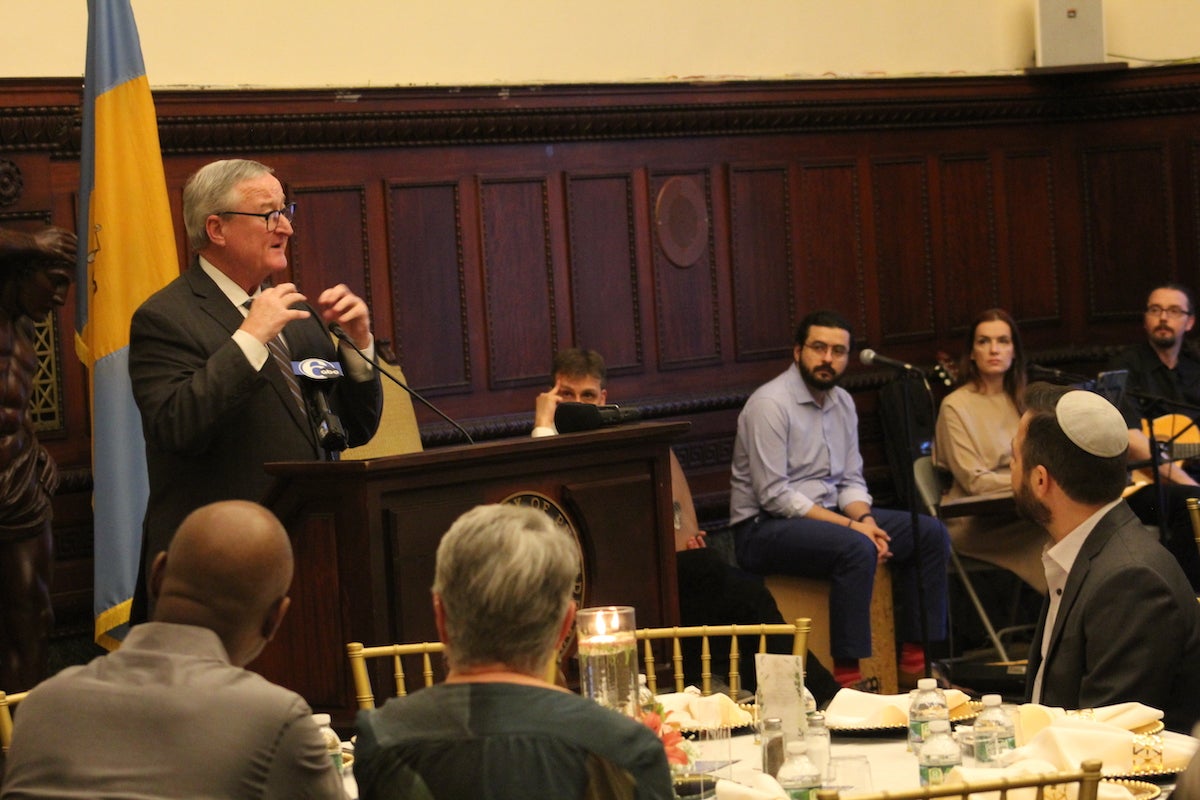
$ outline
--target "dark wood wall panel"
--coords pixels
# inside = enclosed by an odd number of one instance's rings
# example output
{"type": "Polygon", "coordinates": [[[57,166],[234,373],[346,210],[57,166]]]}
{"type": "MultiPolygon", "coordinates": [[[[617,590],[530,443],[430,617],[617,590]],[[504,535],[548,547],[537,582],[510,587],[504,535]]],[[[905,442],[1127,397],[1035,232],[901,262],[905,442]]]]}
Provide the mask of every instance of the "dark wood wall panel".
{"type": "Polygon", "coordinates": [[[483,242],[483,271],[485,276],[489,387],[495,389],[532,385],[545,380],[552,357],[558,346],[556,331],[556,303],[547,214],[545,178],[482,179],[479,189],[483,242]]]}
{"type": "Polygon", "coordinates": [[[733,166],[729,172],[729,193],[731,240],[730,266],[736,282],[733,288],[736,357],[740,360],[779,356],[781,342],[787,342],[786,333],[795,321],[795,272],[792,256],[791,208],[789,190],[789,175],[786,166],[733,166]]]}
{"type": "Polygon", "coordinates": [[[1003,204],[1008,260],[1002,267],[1002,274],[1008,278],[1000,301],[1009,305],[1017,321],[1052,321],[1060,315],[1059,296],[1060,270],[1058,257],[1054,171],[1050,154],[1045,152],[1023,153],[1005,154],[1003,161],[1003,204]]]}
{"type": "MultiPolygon", "coordinates": [[[[358,89],[275,91],[163,91],[155,94],[168,188],[176,216],[185,178],[208,160],[242,154],[273,166],[300,204],[290,272],[310,293],[342,280],[370,299],[378,339],[394,341],[409,381],[480,439],[527,435],[554,350],[571,344],[599,348],[610,363],[610,397],[650,418],[686,418],[693,426],[677,449],[709,524],[720,524],[736,415],[749,392],[787,366],[794,317],[820,306],[841,309],[855,325],[858,341],[922,366],[940,350],[958,354],[967,320],[985,305],[1012,309],[1034,359],[1066,369],[1094,370],[1114,347],[1139,336],[1142,293],[1154,279],[1200,280],[1200,64],[1094,74],[644,85],[358,89]]],[[[71,223],[78,182],[80,82],[0,79],[0,224],[71,223]]],[[[83,370],[70,354],[71,299],[58,315],[54,346],[64,406],[45,438],[65,477],[57,524],[64,582],[86,573],[90,445],[83,370]]],[[[878,498],[890,497],[874,393],[889,374],[853,360],[844,382],[858,400],[867,473],[878,498]]],[[[426,448],[458,441],[459,435],[431,412],[417,408],[426,448]]],[[[86,596],[86,587],[58,583],[58,598],[86,596]]],[[[178,230],[181,265],[189,254],[178,230]]]]}
{"type": "Polygon", "coordinates": [[[978,310],[999,305],[995,199],[990,158],[982,155],[943,157],[939,163],[940,205],[939,216],[941,249],[934,296],[942,327],[953,331],[965,329],[978,310]]]}
{"type": "Polygon", "coordinates": [[[1174,224],[1168,188],[1167,155],[1164,145],[1156,143],[1145,147],[1091,148],[1083,153],[1084,190],[1086,238],[1085,264],[1087,271],[1091,317],[1098,319],[1112,318],[1128,312],[1130,298],[1144,295],[1148,281],[1163,280],[1175,273],[1172,234],[1174,224]]]}
{"type": "MultiPolygon", "coordinates": [[[[861,332],[866,330],[867,317],[864,287],[864,251],[859,172],[854,162],[803,164],[798,168],[798,190],[794,216],[800,240],[798,250],[801,254],[797,268],[797,297],[792,302],[797,311],[794,316],[824,306],[841,309],[861,332]]],[[[792,339],[789,331],[777,345],[781,354],[789,351],[792,339]]]]}
{"type": "Polygon", "coordinates": [[[641,299],[638,289],[638,267],[633,199],[633,178],[630,174],[607,175],[568,174],[567,179],[567,202],[573,331],[576,345],[602,351],[610,376],[642,371],[644,358],[640,319],[641,299]]]}
{"type": "Polygon", "coordinates": [[[394,346],[408,375],[419,375],[422,391],[437,395],[449,391],[464,391],[469,387],[471,375],[468,345],[464,274],[460,232],[459,193],[456,182],[437,184],[393,184],[389,186],[387,220],[394,346]],[[435,340],[439,346],[432,348],[426,345],[435,340]]]}
{"type": "MultiPolygon", "coordinates": [[[[297,202],[295,232],[291,241],[292,276],[299,287],[328,287],[343,283],[373,306],[370,265],[367,244],[366,194],[363,186],[329,187],[314,187],[294,183],[288,189],[297,202]],[[320,223],[330,218],[340,223],[335,226],[320,223]]],[[[315,296],[310,296],[309,301],[315,301],[315,296]]]]}
{"type": "Polygon", "coordinates": [[[716,271],[711,236],[711,186],[706,172],[652,174],[650,182],[651,196],[655,201],[657,235],[653,259],[658,368],[672,370],[719,364],[721,360],[720,313],[717,303],[716,271]],[[668,188],[673,183],[685,187],[673,200],[668,188]],[[675,245],[664,246],[663,237],[671,237],[675,245]]]}
{"type": "Polygon", "coordinates": [[[928,177],[925,159],[880,159],[871,164],[876,255],[873,277],[877,283],[880,309],[881,340],[890,343],[900,342],[930,335],[933,331],[932,263],[928,177]]]}

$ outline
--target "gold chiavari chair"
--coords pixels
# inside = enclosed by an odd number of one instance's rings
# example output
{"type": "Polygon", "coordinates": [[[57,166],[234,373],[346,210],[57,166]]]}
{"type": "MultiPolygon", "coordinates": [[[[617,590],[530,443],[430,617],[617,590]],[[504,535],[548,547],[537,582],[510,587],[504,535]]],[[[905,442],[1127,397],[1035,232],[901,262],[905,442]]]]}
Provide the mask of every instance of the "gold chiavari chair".
{"type": "MultiPolygon", "coordinates": [[[[1101,761],[1097,759],[1084,760],[1079,771],[1032,775],[1027,777],[998,779],[967,784],[945,784],[904,791],[885,791],[853,795],[856,800],[931,800],[935,798],[960,798],[964,800],[984,800],[988,797],[1004,800],[1019,800],[1025,796],[1033,800],[1066,800],[1071,796],[1068,791],[1073,784],[1078,788],[1074,800],[1096,800],[1101,776],[1101,761]],[[1018,790],[1033,789],[1033,794],[1018,790]]],[[[817,800],[839,800],[839,792],[835,789],[822,789],[817,792],[817,800]]]]}
{"type": "Polygon", "coordinates": [[[360,642],[351,642],[346,645],[347,654],[350,662],[358,706],[363,709],[375,709],[375,697],[366,663],[366,659],[388,657],[393,658],[393,673],[395,684],[395,696],[405,696],[407,692],[406,678],[402,657],[421,655],[423,685],[427,687],[434,684],[434,673],[431,655],[443,652],[444,646],[439,642],[426,642],[407,644],[397,644],[366,647],[360,642]]]}
{"type": "Polygon", "coordinates": [[[681,643],[682,639],[697,637],[701,639],[700,689],[704,697],[712,694],[711,654],[711,637],[729,637],[729,664],[728,685],[730,698],[737,702],[740,685],[739,656],[739,636],[758,636],[758,652],[767,652],[767,635],[789,635],[793,637],[792,653],[804,656],[807,652],[807,641],[811,626],[811,618],[801,617],[790,623],[741,624],[654,628],[636,630],[636,638],[643,642],[643,664],[649,690],[654,694],[658,693],[653,642],[668,639],[671,643],[671,660],[675,691],[683,691],[685,684],[685,671],[681,643]]]}
{"type": "Polygon", "coordinates": [[[13,721],[10,708],[25,698],[26,692],[7,694],[0,690],[0,752],[7,752],[11,744],[13,729],[13,721]]]}

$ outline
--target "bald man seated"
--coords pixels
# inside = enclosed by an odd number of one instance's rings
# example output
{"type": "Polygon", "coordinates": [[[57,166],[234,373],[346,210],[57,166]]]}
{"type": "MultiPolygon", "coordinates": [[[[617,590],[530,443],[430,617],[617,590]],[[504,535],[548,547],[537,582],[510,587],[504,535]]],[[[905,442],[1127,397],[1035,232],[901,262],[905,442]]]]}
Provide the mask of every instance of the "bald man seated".
{"type": "Polygon", "coordinates": [[[154,559],[149,585],[156,598],[153,620],[132,628],[120,649],[80,667],[69,668],[34,688],[17,709],[12,747],[1,795],[3,799],[65,797],[112,798],[343,798],[342,781],[333,766],[307,703],[299,696],[244,669],[274,635],[288,608],[294,555],[285,529],[269,510],[248,501],[225,501],[198,508],[182,522],[169,548],[154,559]]]}

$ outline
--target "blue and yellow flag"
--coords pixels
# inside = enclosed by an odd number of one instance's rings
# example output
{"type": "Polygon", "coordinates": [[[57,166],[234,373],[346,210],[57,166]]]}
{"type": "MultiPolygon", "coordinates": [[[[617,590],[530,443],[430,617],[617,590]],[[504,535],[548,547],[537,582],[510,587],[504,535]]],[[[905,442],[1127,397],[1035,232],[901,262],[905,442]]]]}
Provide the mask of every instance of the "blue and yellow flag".
{"type": "Polygon", "coordinates": [[[148,296],[178,275],[178,259],[161,155],[156,116],[130,0],[88,0],[89,18],[84,96],[78,228],[79,246],[76,349],[80,359],[89,368],[92,418],[95,600],[95,641],[111,649],[117,646],[127,626],[140,553],[141,527],[149,489],[140,416],[133,398],[128,370],[129,325],[133,313],[148,296]]]}

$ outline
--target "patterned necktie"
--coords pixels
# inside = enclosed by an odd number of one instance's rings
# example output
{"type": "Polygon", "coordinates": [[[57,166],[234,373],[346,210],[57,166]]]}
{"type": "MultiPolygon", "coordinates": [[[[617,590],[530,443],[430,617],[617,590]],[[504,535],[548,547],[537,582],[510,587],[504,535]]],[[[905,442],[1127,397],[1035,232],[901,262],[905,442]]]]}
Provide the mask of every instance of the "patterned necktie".
{"type": "MultiPolygon", "coordinates": [[[[290,356],[287,347],[282,338],[282,334],[278,334],[276,337],[266,343],[272,358],[282,373],[289,390],[299,408],[302,415],[307,415],[307,409],[299,382],[292,369],[290,356]]],[[[242,304],[249,311],[253,298],[242,304]]]]}

